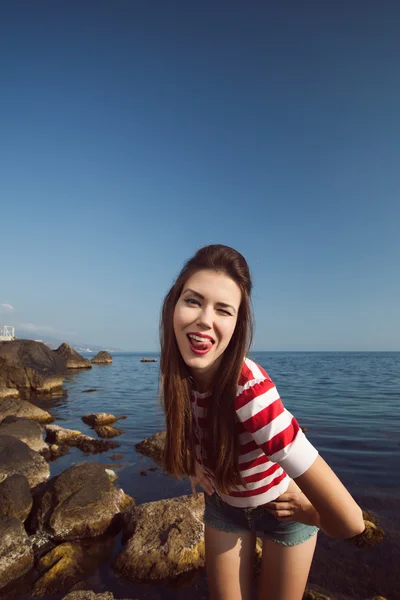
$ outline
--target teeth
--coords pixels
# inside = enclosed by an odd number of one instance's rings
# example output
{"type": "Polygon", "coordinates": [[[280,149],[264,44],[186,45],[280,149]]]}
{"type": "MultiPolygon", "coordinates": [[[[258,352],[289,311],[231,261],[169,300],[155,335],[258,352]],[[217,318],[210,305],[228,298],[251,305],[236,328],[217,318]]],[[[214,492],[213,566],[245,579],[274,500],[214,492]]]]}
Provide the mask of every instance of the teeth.
{"type": "Polygon", "coordinates": [[[208,338],[206,338],[198,336],[191,334],[188,337],[196,341],[202,342],[205,343],[210,342],[211,344],[211,340],[208,338]]]}

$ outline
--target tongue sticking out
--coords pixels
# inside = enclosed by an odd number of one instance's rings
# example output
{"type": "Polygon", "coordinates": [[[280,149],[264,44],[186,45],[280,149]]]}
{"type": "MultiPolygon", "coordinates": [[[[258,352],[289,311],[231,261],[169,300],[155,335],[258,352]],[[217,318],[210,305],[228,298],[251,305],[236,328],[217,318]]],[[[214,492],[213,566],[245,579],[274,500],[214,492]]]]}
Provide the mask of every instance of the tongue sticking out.
{"type": "Polygon", "coordinates": [[[200,350],[204,350],[209,349],[212,345],[212,344],[211,340],[204,341],[200,342],[197,340],[190,338],[189,339],[190,343],[195,349],[200,350]]]}

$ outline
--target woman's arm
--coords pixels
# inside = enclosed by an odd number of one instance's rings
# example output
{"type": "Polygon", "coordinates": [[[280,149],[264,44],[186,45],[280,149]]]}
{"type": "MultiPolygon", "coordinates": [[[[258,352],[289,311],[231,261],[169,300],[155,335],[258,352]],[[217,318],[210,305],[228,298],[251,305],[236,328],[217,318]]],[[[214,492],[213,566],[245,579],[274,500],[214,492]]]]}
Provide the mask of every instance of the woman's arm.
{"type": "Polygon", "coordinates": [[[293,479],[304,493],[319,515],[321,529],[331,537],[346,539],[360,534],[364,531],[365,527],[361,509],[326,462],[318,455],[313,464],[301,475],[293,479]]]}

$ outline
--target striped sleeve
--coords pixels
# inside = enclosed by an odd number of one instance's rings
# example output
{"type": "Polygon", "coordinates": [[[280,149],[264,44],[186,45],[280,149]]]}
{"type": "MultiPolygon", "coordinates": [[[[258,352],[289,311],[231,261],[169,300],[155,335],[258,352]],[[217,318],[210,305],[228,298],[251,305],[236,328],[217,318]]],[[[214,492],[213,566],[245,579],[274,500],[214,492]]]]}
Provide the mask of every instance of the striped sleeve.
{"type": "Polygon", "coordinates": [[[277,463],[292,478],[299,477],[312,465],[318,455],[318,451],[314,447],[307,439],[292,414],[285,409],[275,385],[264,371],[265,376],[248,381],[243,385],[239,387],[235,406],[237,416],[245,431],[249,433],[258,446],[272,462],[277,463]]]}

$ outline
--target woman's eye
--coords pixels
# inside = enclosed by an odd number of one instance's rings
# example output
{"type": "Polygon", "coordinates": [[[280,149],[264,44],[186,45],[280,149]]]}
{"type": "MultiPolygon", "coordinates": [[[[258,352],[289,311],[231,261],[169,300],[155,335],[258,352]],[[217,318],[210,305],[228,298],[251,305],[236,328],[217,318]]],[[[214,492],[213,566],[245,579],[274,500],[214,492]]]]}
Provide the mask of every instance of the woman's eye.
{"type": "Polygon", "coordinates": [[[188,298],[184,300],[186,304],[191,305],[195,305],[200,306],[200,302],[197,300],[193,298],[188,298]]]}
{"type": "Polygon", "coordinates": [[[231,313],[228,311],[224,309],[221,308],[217,310],[220,310],[218,311],[226,315],[231,316],[231,313]]]}

